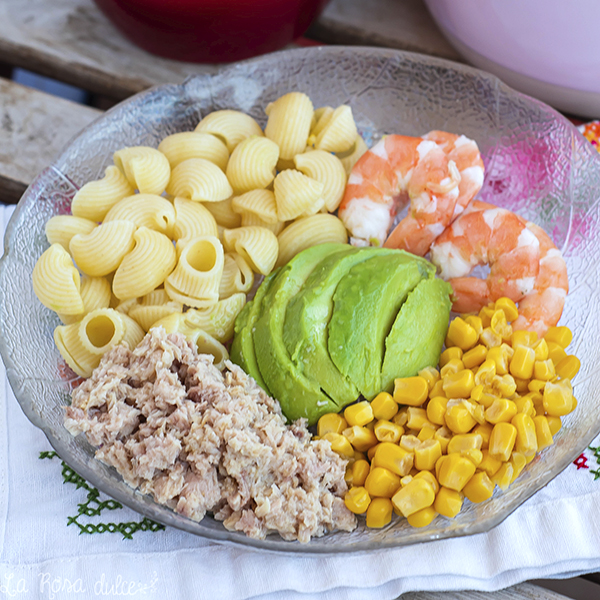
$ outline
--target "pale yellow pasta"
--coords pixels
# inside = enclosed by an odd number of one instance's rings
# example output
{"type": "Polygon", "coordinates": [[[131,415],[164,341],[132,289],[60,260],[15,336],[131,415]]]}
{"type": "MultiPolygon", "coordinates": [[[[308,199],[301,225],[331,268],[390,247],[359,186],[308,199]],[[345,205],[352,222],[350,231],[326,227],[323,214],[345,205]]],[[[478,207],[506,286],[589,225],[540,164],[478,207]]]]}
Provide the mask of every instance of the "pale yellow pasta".
{"type": "Polygon", "coordinates": [[[93,371],[99,364],[101,359],[101,355],[89,352],[82,344],[79,334],[80,321],[69,325],[62,325],[55,328],[53,335],[54,341],[61,355],[69,367],[78,375],[85,378],[90,377],[93,371]]]}
{"type": "Polygon", "coordinates": [[[115,302],[111,302],[110,308],[113,308],[119,312],[128,315],[132,309],[139,305],[138,298],[132,298],[122,301],[121,301],[113,294],[115,302]]]}
{"type": "Polygon", "coordinates": [[[88,352],[101,356],[111,348],[121,342],[125,334],[126,326],[125,315],[113,309],[107,308],[103,308],[91,312],[86,315],[80,323],[79,334],[82,345],[88,352]]]}
{"type": "Polygon", "coordinates": [[[315,109],[314,116],[314,122],[311,127],[309,143],[313,144],[316,139],[316,136],[320,133],[331,118],[334,112],[333,108],[329,106],[326,106],[315,109]]]}
{"type": "Polygon", "coordinates": [[[282,159],[280,158],[277,162],[276,169],[278,173],[287,169],[292,169],[295,167],[293,159],[282,159]]]}
{"type": "Polygon", "coordinates": [[[324,184],[311,178],[296,170],[291,169],[279,173],[275,179],[274,186],[274,193],[277,206],[277,214],[280,221],[292,220],[302,215],[314,214],[320,210],[324,204],[323,192],[324,184]]]}
{"type": "Polygon", "coordinates": [[[347,181],[346,172],[343,165],[339,159],[331,153],[320,150],[316,150],[297,155],[294,159],[297,170],[312,178],[324,184],[322,195],[324,201],[324,205],[328,212],[332,212],[337,209],[343,197],[347,181]]]}
{"type": "Polygon", "coordinates": [[[131,251],[135,243],[133,237],[136,230],[136,225],[129,221],[116,220],[103,223],[86,235],[78,234],[71,239],[69,248],[75,262],[81,271],[88,275],[98,277],[105,276],[117,269],[126,254],[131,251]]]}
{"type": "Polygon", "coordinates": [[[111,207],[122,199],[134,193],[134,188],[128,181],[120,169],[113,165],[106,168],[104,177],[99,180],[91,181],[85,184],[75,195],[72,202],[71,209],[73,215],[95,221],[102,221],[111,207]]]}
{"type": "MultiPolygon", "coordinates": [[[[173,240],[180,240],[187,239],[201,235],[207,235],[218,236],[217,222],[211,212],[203,205],[195,201],[177,197],[174,200],[173,204],[175,212],[175,225],[173,231],[173,240]]],[[[212,207],[222,203],[211,203],[212,207]]]]}
{"type": "Polygon", "coordinates": [[[351,108],[345,104],[335,109],[333,113],[319,132],[314,143],[315,148],[331,152],[344,152],[350,149],[354,143],[357,135],[357,128],[353,117],[351,108]]]}
{"type": "Polygon", "coordinates": [[[234,323],[237,316],[242,309],[246,302],[246,295],[243,293],[236,293],[228,298],[221,300],[207,308],[201,309],[190,309],[184,313],[184,320],[188,327],[201,329],[216,339],[220,342],[225,342],[233,337],[234,323]]]}
{"type": "Polygon", "coordinates": [[[218,226],[225,228],[232,228],[239,227],[241,223],[241,216],[232,210],[233,198],[229,198],[220,202],[207,203],[203,205],[213,216],[218,226]]]}
{"type": "Polygon", "coordinates": [[[214,135],[223,140],[229,150],[230,154],[240,142],[250,136],[254,135],[263,136],[262,130],[258,123],[251,117],[243,112],[232,110],[219,110],[210,113],[202,119],[195,129],[196,132],[207,133],[214,135]]]}
{"type": "Polygon", "coordinates": [[[133,236],[135,244],[132,250],[124,257],[116,271],[112,284],[113,292],[117,298],[123,300],[140,297],[152,291],[160,285],[174,269],[177,261],[175,249],[171,240],[163,234],[141,226],[133,236]]]}
{"type": "Polygon", "coordinates": [[[226,171],[227,177],[235,193],[240,194],[256,189],[265,188],[272,182],[275,176],[275,169],[279,155],[279,149],[276,143],[264,137],[253,136],[242,141],[232,152],[226,171]]]}
{"type": "Polygon", "coordinates": [[[271,272],[277,260],[279,250],[278,246],[277,237],[274,233],[262,227],[253,226],[236,228],[223,231],[223,244],[227,252],[235,252],[244,258],[248,263],[254,272],[266,275],[271,272]]]}
{"type": "Polygon", "coordinates": [[[217,301],[219,297],[219,287],[223,271],[224,263],[223,247],[220,241],[215,236],[201,236],[190,239],[185,246],[172,273],[165,279],[165,290],[171,299],[181,302],[189,306],[202,307],[217,301]]]}
{"type": "Polygon", "coordinates": [[[36,263],[32,276],[33,289],[38,298],[44,306],[64,315],[75,315],[83,312],[84,306],[80,291],[80,275],[74,265],[70,255],[60,244],[54,243],[43,253],[36,263]]]}
{"type": "Polygon", "coordinates": [[[280,97],[268,105],[265,112],[269,116],[265,130],[265,136],[275,142],[279,147],[281,159],[291,159],[297,154],[303,151],[307,144],[314,110],[310,98],[305,94],[298,92],[292,92],[280,97]]]}
{"type": "Polygon", "coordinates": [[[50,244],[59,243],[65,250],[69,249],[70,241],[74,235],[81,234],[85,234],[89,233],[99,225],[96,222],[83,218],[70,215],[57,215],[49,219],[45,226],[45,233],[47,239],[50,244]]]}
{"type": "Polygon", "coordinates": [[[143,306],[154,306],[164,304],[171,301],[164,288],[157,288],[139,299],[139,304],[143,306]]]}
{"type": "Polygon", "coordinates": [[[172,203],[160,196],[152,194],[136,194],[125,198],[120,201],[111,208],[105,217],[104,223],[115,220],[120,220],[131,221],[138,227],[146,227],[172,237],[175,225],[176,218],[175,209],[172,203]]]}
{"type": "Polygon", "coordinates": [[[290,224],[279,234],[278,238],[280,249],[279,258],[276,266],[284,265],[302,250],[316,245],[330,242],[347,243],[347,231],[341,220],[334,215],[325,213],[301,218],[290,224]]]}
{"type": "Polygon", "coordinates": [[[254,282],[254,275],[252,270],[244,258],[236,253],[228,253],[224,255],[224,266],[219,288],[219,298],[223,299],[240,292],[246,293],[250,291],[254,282]]]}
{"type": "Polygon", "coordinates": [[[128,315],[137,322],[146,333],[156,321],[169,315],[175,313],[181,313],[183,309],[183,305],[179,302],[172,301],[168,301],[163,303],[151,305],[142,305],[138,304],[132,307],[128,315]]]}
{"type": "Polygon", "coordinates": [[[275,223],[264,222],[261,218],[252,213],[243,213],[241,216],[241,227],[255,226],[262,227],[267,229],[271,231],[277,236],[285,226],[285,222],[278,221],[275,223]]]}
{"type": "Polygon", "coordinates": [[[192,158],[203,158],[215,164],[221,169],[225,171],[229,157],[229,152],[224,142],[215,136],[207,133],[189,132],[182,132],[168,136],[161,141],[158,148],[167,158],[172,169],[185,160],[192,158]]]}
{"type": "Polygon", "coordinates": [[[70,324],[81,320],[85,315],[94,310],[101,308],[109,308],[111,299],[111,285],[107,278],[103,277],[89,277],[85,275],[81,277],[80,292],[84,307],[83,312],[76,315],[65,315],[59,312],[58,314],[64,324],[70,324]]]}
{"type": "Polygon", "coordinates": [[[171,170],[168,160],[164,154],[153,148],[144,146],[138,146],[124,148],[114,153],[113,158],[115,164],[123,173],[131,185],[141,193],[154,194],[160,195],[164,192],[169,181],[171,170]]]}
{"type": "Polygon", "coordinates": [[[256,189],[232,198],[231,207],[234,212],[241,214],[252,214],[260,218],[265,222],[274,223],[278,222],[277,209],[274,192],[264,189],[256,189]]]}
{"type": "Polygon", "coordinates": [[[341,161],[345,169],[347,176],[349,177],[351,170],[362,155],[368,150],[368,146],[360,135],[357,135],[353,145],[347,152],[336,154],[341,161]]]}
{"type": "Polygon", "coordinates": [[[201,158],[192,158],[182,162],[173,169],[170,180],[166,189],[167,193],[175,197],[181,197],[195,201],[210,202],[218,202],[228,198],[234,193],[224,172],[212,162],[201,158]]]}

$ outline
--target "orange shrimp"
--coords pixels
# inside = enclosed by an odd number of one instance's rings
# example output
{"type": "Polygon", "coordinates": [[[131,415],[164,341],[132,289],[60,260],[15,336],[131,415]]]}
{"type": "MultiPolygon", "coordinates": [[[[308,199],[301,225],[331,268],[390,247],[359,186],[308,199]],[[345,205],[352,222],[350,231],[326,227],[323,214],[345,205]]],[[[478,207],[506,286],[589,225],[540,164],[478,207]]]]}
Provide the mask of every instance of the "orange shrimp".
{"type": "Polygon", "coordinates": [[[412,215],[423,227],[433,227],[438,233],[446,227],[452,217],[458,195],[459,174],[456,166],[436,143],[422,138],[397,135],[388,135],[362,156],[351,171],[345,193],[339,208],[338,214],[357,244],[383,244],[398,208],[410,201],[412,215]]]}
{"type": "Polygon", "coordinates": [[[441,269],[441,277],[451,283],[454,293],[453,311],[462,313],[479,311],[482,307],[505,295],[517,303],[533,292],[540,269],[540,240],[523,219],[510,211],[482,202],[474,201],[431,245],[431,261],[441,269]],[[489,265],[490,273],[486,279],[468,276],[477,265],[489,265]]]}

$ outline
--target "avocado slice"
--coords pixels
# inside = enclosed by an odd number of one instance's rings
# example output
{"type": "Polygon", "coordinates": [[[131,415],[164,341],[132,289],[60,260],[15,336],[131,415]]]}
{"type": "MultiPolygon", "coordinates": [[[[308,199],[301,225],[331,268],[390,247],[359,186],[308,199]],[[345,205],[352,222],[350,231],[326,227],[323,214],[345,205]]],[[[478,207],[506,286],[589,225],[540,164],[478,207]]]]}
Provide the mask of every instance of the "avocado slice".
{"type": "Polygon", "coordinates": [[[333,312],[333,295],[340,281],[352,267],[372,257],[396,253],[401,251],[378,248],[359,248],[351,247],[344,253],[338,253],[328,257],[319,263],[308,278],[299,294],[290,301],[286,314],[283,337],[287,349],[294,364],[307,377],[315,380],[337,405],[337,410],[356,400],[360,394],[357,388],[348,377],[341,373],[330,357],[328,346],[328,332],[327,328],[333,312]]]}
{"type": "Polygon", "coordinates": [[[333,296],[334,308],[328,328],[328,347],[331,358],[340,371],[353,382],[366,399],[370,400],[381,391],[381,372],[385,348],[384,344],[401,306],[410,292],[423,279],[434,273],[435,266],[409,253],[398,253],[375,256],[354,266],[340,282],[333,296]]]}
{"type": "Polygon", "coordinates": [[[267,293],[272,282],[280,270],[278,269],[269,274],[263,281],[257,290],[253,299],[246,303],[236,319],[234,327],[234,337],[230,351],[230,360],[241,367],[250,376],[269,394],[271,394],[263,379],[257,364],[252,335],[252,329],[261,312],[263,298],[267,293]]]}
{"type": "Polygon", "coordinates": [[[283,333],[286,310],[289,302],[298,292],[315,267],[324,259],[333,254],[347,251],[348,245],[330,243],[311,247],[296,255],[282,270],[273,281],[262,302],[262,313],[255,323],[253,333],[254,348],[259,369],[263,379],[271,393],[280,403],[283,412],[290,421],[300,418],[307,418],[310,425],[315,423],[321,415],[330,412],[337,412],[337,406],[322,390],[315,380],[307,378],[292,362],[283,341],[283,333]]]}
{"type": "Polygon", "coordinates": [[[450,295],[452,291],[451,285],[439,278],[431,278],[422,281],[414,288],[401,308],[389,334],[385,341],[385,353],[381,376],[382,390],[391,391],[395,377],[407,377],[416,375],[418,371],[428,366],[433,366],[437,364],[448,327],[451,306],[450,295]]]}

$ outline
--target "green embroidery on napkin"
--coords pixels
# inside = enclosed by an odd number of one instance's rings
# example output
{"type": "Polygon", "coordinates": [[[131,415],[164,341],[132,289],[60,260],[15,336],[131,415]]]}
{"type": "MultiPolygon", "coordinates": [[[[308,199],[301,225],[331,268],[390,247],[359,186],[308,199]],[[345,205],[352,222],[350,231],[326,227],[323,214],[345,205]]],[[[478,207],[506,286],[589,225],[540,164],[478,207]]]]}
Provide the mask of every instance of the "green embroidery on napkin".
{"type": "Polygon", "coordinates": [[[594,475],[594,481],[598,480],[600,477],[600,447],[594,447],[590,446],[587,448],[593,452],[597,467],[594,471],[590,469],[590,474],[594,475]]]}
{"type": "MultiPolygon", "coordinates": [[[[81,534],[108,533],[120,533],[124,539],[132,539],[134,533],[141,531],[155,531],[165,530],[165,526],[146,518],[138,522],[83,523],[79,520],[85,517],[99,517],[105,509],[111,511],[122,509],[123,505],[116,500],[110,499],[101,501],[99,491],[89,484],[63,461],[61,461],[63,482],[75,485],[76,489],[82,488],[87,491],[87,497],[85,502],[78,505],[78,511],[76,515],[67,517],[67,526],[75,524],[79,529],[81,534]]],[[[39,459],[52,459],[58,456],[55,451],[44,451],[39,454],[39,459]]]]}

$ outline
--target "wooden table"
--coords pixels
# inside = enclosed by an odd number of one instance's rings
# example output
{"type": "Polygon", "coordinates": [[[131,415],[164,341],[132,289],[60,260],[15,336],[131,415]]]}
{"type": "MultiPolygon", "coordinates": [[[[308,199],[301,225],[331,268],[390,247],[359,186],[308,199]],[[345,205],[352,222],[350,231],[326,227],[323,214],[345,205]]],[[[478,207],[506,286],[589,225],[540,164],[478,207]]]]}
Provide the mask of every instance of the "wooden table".
{"type": "MultiPolygon", "coordinates": [[[[65,100],[10,82],[11,68],[19,67],[74,85],[91,93],[96,106],[107,107],[152,85],[167,83],[180,83],[187,75],[215,72],[219,66],[176,62],[151,56],[134,46],[120,35],[89,0],[3,0],[0,4],[0,76],[0,123],[0,203],[16,203],[27,186],[55,157],[72,136],[101,114],[102,110],[65,100]]],[[[436,27],[421,0],[333,0],[324,13],[311,27],[307,36],[324,43],[374,45],[404,49],[456,60],[461,60],[436,27]]],[[[525,583],[494,593],[465,592],[429,593],[409,593],[402,597],[408,600],[559,600],[566,597],[535,585],[525,583]]]]}

